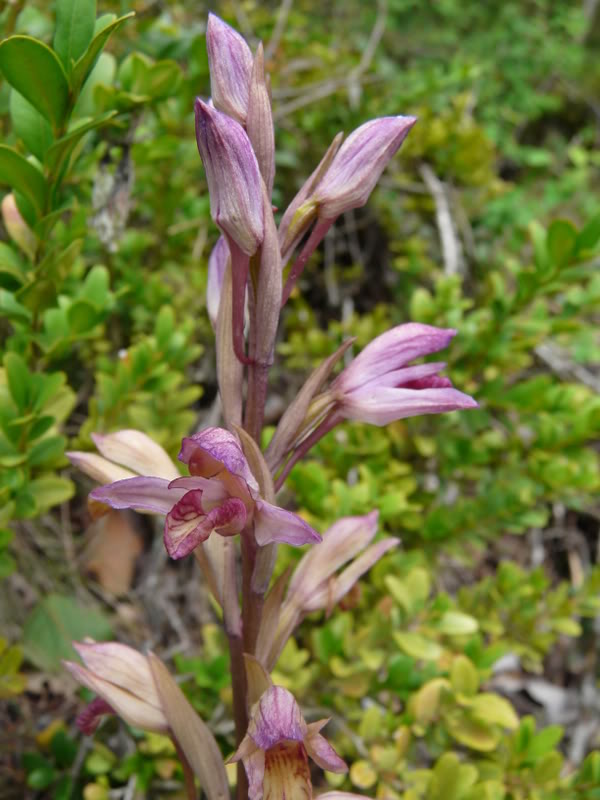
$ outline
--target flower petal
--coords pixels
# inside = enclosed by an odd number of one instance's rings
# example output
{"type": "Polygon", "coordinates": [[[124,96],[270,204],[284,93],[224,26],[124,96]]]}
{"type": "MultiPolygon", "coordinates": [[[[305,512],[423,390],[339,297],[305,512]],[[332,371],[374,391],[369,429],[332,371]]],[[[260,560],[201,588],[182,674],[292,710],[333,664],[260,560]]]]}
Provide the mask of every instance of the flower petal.
{"type": "Polygon", "coordinates": [[[309,525],[297,515],[260,499],[256,501],[254,517],[256,542],[261,546],[276,542],[288,543],[297,546],[321,541],[321,536],[309,525]]]}
{"type": "Polygon", "coordinates": [[[453,388],[409,389],[398,388],[367,388],[354,392],[345,398],[340,405],[340,412],[344,417],[380,426],[386,425],[396,420],[418,415],[439,413],[478,407],[477,402],[471,397],[453,388]]]}
{"type": "Polygon", "coordinates": [[[176,478],[180,474],[176,466],[163,448],[151,438],[141,431],[130,429],[126,429],[110,434],[92,434],[92,438],[101,455],[114,462],[122,465],[143,476],[155,476],[168,479],[176,478]]]}
{"type": "Polygon", "coordinates": [[[228,498],[220,505],[206,513],[202,503],[202,490],[192,490],[185,495],[168,514],[165,520],[164,538],[165,546],[170,557],[174,559],[182,558],[190,553],[201,543],[207,539],[214,530],[224,536],[233,535],[240,532],[246,524],[247,514],[245,504],[237,498],[228,498]]]}
{"type": "Polygon", "coordinates": [[[232,475],[241,478],[248,486],[251,492],[258,492],[258,485],[251,471],[246,458],[238,441],[232,433],[224,429],[215,427],[210,427],[192,436],[184,438],[178,458],[189,466],[192,475],[210,478],[220,474],[224,469],[232,475]]]}
{"type": "Polygon", "coordinates": [[[416,358],[431,354],[445,348],[456,334],[455,329],[441,329],[419,323],[407,323],[393,328],[377,337],[367,345],[334,382],[333,387],[345,393],[350,393],[372,381],[377,382],[379,378],[389,372],[397,370],[416,358]]]}
{"type": "Polygon", "coordinates": [[[90,477],[98,482],[103,484],[110,483],[136,477],[134,473],[119,466],[97,454],[79,451],[71,451],[65,453],[73,465],[90,477]]]}
{"type": "Polygon", "coordinates": [[[305,741],[305,746],[309,755],[316,764],[323,769],[336,773],[344,773],[348,771],[347,765],[325,738],[321,734],[317,733],[307,737],[305,741]]]}
{"type": "Polygon", "coordinates": [[[89,496],[94,500],[99,501],[117,509],[131,508],[138,510],[145,510],[161,514],[167,514],[173,506],[186,492],[181,489],[169,489],[169,479],[150,477],[137,477],[123,480],[94,489],[89,496]]]}
{"type": "Polygon", "coordinates": [[[76,719],[76,725],[81,732],[87,735],[92,735],[95,731],[99,723],[102,716],[109,714],[115,714],[114,710],[103,698],[97,697],[87,705],[83,711],[79,713],[76,719]]]}
{"type": "Polygon", "coordinates": [[[307,727],[299,707],[292,693],[281,686],[272,686],[262,695],[253,712],[248,727],[248,734],[260,749],[267,750],[285,740],[303,741],[307,732],[307,727]]]}

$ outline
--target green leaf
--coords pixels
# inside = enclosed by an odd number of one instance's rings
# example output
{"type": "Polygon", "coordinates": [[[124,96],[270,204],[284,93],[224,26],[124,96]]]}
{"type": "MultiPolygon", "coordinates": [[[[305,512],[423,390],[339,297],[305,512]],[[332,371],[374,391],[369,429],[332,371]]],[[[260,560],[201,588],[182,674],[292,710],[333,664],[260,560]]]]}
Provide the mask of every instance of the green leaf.
{"type": "Polygon", "coordinates": [[[447,725],[449,733],[460,743],[477,751],[484,752],[489,752],[495,749],[499,740],[499,735],[485,724],[477,720],[471,718],[465,713],[451,715],[447,720],[447,725]]]}
{"type": "Polygon", "coordinates": [[[477,720],[486,723],[499,725],[504,728],[512,730],[517,728],[519,724],[519,719],[513,707],[508,700],[493,693],[483,693],[476,696],[470,703],[470,707],[477,720]]]}
{"type": "Polygon", "coordinates": [[[46,475],[31,481],[30,481],[27,488],[35,499],[35,513],[41,513],[52,507],[69,500],[74,495],[74,486],[71,480],[57,476],[50,475],[46,475]]]}
{"type": "Polygon", "coordinates": [[[46,160],[49,168],[55,172],[59,172],[65,162],[70,156],[78,143],[84,135],[90,131],[101,127],[105,125],[116,116],[117,111],[109,111],[90,121],[82,120],[79,125],[71,130],[64,136],[57,140],[48,151],[46,160]]]}
{"type": "Polygon", "coordinates": [[[479,687],[479,675],[477,670],[470,659],[461,654],[455,657],[451,667],[450,676],[452,687],[455,691],[465,696],[474,696],[479,687]]]}
{"type": "Polygon", "coordinates": [[[529,762],[535,761],[548,753],[559,743],[563,736],[564,732],[562,727],[558,725],[549,725],[533,736],[526,749],[524,755],[524,759],[529,762]]]}
{"type": "Polygon", "coordinates": [[[79,641],[88,636],[98,640],[109,639],[112,633],[111,627],[105,616],[95,609],[83,606],[76,598],[53,594],[44,598],[36,607],[26,622],[23,633],[23,647],[26,657],[35,665],[42,669],[54,672],[61,668],[61,659],[78,658],[72,646],[72,641],[79,641]]]}
{"type": "Polygon", "coordinates": [[[23,305],[16,300],[12,293],[4,289],[0,289],[0,317],[4,317],[9,320],[24,322],[28,322],[31,318],[31,312],[23,305]]]}
{"type": "Polygon", "coordinates": [[[40,161],[44,160],[46,153],[53,143],[54,138],[51,126],[42,114],[27,100],[17,91],[13,89],[10,95],[10,112],[15,132],[22,140],[31,153],[37,157],[40,161]]]}
{"type": "Polygon", "coordinates": [[[446,635],[453,636],[467,635],[475,633],[478,629],[478,623],[476,619],[464,613],[455,611],[446,611],[443,615],[437,625],[437,629],[442,633],[446,635]]]}
{"type": "Polygon", "coordinates": [[[90,271],[86,277],[80,295],[81,298],[86,300],[94,306],[98,312],[105,309],[109,300],[109,289],[110,277],[107,268],[101,265],[96,265],[90,271]]]}
{"type": "Polygon", "coordinates": [[[4,357],[4,364],[10,394],[18,410],[22,413],[28,408],[31,398],[31,391],[32,385],[31,376],[23,359],[17,353],[6,353],[4,357]]]}
{"type": "Polygon", "coordinates": [[[63,124],[69,103],[69,83],[63,67],[58,57],[47,45],[31,37],[19,35],[4,40],[0,45],[0,67],[8,83],[28,100],[53,126],[54,130],[59,130],[63,124]]]}
{"type": "Polygon", "coordinates": [[[76,61],[83,55],[93,38],[96,15],[96,0],[57,0],[56,7],[56,27],[53,45],[55,51],[60,58],[67,72],[71,72],[72,62],[76,61]]]}
{"type": "Polygon", "coordinates": [[[549,226],[547,237],[547,246],[552,262],[557,266],[561,267],[569,262],[573,254],[577,238],[577,232],[574,226],[566,220],[556,220],[549,226]]]}
{"type": "Polygon", "coordinates": [[[106,45],[112,34],[127,20],[134,16],[134,11],[122,17],[112,21],[105,27],[95,34],[93,39],[87,50],[76,63],[73,69],[72,80],[74,91],[78,93],[94,66],[100,54],[106,45]]]}
{"type": "Polygon", "coordinates": [[[394,637],[395,641],[404,652],[414,658],[424,660],[436,660],[442,655],[443,650],[437,643],[426,638],[414,632],[395,632],[394,637]]]}
{"type": "Polygon", "coordinates": [[[47,183],[42,173],[34,166],[15,150],[5,145],[0,145],[0,183],[7,184],[24,195],[34,206],[39,216],[43,215],[45,208],[47,193],[47,183]]]}
{"type": "Polygon", "coordinates": [[[593,250],[600,239],[600,215],[597,215],[589,221],[579,233],[577,236],[576,245],[576,251],[579,253],[593,250]]]}
{"type": "Polygon", "coordinates": [[[4,284],[7,279],[1,276],[10,276],[9,280],[14,279],[17,283],[22,284],[26,278],[24,267],[20,258],[12,247],[4,242],[0,242],[0,282],[4,284]]]}
{"type": "Polygon", "coordinates": [[[66,444],[66,439],[62,436],[50,436],[36,443],[28,453],[27,462],[30,466],[35,466],[50,465],[54,462],[58,461],[63,457],[66,444]]]}

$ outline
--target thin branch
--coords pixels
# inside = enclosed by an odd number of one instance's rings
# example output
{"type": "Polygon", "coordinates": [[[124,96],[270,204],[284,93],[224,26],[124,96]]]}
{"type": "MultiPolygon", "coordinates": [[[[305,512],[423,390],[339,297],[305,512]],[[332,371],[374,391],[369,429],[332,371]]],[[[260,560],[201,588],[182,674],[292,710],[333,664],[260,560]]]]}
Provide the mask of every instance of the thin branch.
{"type": "Polygon", "coordinates": [[[463,275],[465,270],[464,258],[460,241],[456,232],[451,212],[449,199],[445,187],[428,164],[423,163],[420,168],[420,173],[434,201],[436,219],[441,245],[444,262],[444,271],[446,275],[463,275]]]}
{"type": "Polygon", "coordinates": [[[564,349],[550,342],[544,342],[535,347],[535,353],[540,360],[554,372],[557,376],[566,381],[574,380],[586,386],[596,393],[600,395],[600,378],[585,367],[573,361],[564,349]]]}
{"type": "Polygon", "coordinates": [[[277,16],[277,19],[270,39],[265,49],[264,54],[265,62],[272,58],[278,47],[285,29],[290,12],[293,4],[293,0],[282,0],[277,16]]]}

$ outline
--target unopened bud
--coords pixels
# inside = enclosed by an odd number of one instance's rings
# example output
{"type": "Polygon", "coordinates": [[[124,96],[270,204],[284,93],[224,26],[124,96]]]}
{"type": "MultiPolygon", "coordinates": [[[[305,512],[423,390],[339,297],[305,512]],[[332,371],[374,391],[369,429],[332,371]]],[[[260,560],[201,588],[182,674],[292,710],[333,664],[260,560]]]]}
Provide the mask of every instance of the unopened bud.
{"type": "Polygon", "coordinates": [[[21,215],[15,201],[14,195],[11,193],[4,197],[1,205],[4,224],[10,237],[15,243],[25,254],[32,262],[35,257],[38,242],[35,234],[29,227],[21,215]]]}
{"type": "Polygon", "coordinates": [[[212,100],[216,108],[237,120],[240,124],[245,125],[248,112],[250,82],[253,64],[253,58],[249,47],[241,35],[212,12],[208,19],[206,38],[211,81],[212,100]]]}

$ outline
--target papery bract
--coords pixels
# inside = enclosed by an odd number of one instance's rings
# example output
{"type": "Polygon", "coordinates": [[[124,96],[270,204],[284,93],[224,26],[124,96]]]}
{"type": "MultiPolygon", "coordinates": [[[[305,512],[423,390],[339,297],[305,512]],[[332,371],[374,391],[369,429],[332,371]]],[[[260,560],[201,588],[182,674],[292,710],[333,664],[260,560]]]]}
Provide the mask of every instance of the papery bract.
{"type": "Polygon", "coordinates": [[[249,89],[253,63],[252,53],[243,37],[235,30],[213,13],[209,13],[206,34],[206,41],[210,71],[212,100],[216,108],[237,120],[240,124],[245,125],[248,112],[249,89]]]}
{"type": "Polygon", "coordinates": [[[309,756],[322,768],[332,772],[341,773],[347,771],[347,766],[323,736],[319,732],[328,720],[323,720],[307,725],[292,693],[280,686],[271,686],[263,694],[252,710],[247,733],[230,762],[242,760],[248,777],[250,800],[261,800],[274,797],[312,797],[312,789],[308,760],[309,756]]]}
{"type": "Polygon", "coordinates": [[[112,642],[102,643],[84,642],[73,644],[86,666],[70,661],[63,662],[76,680],[100,696],[79,716],[78,723],[84,732],[92,733],[102,715],[113,712],[133,726],[155,732],[164,732],[169,728],[147,658],[128,646],[112,642]]]}
{"type": "Polygon", "coordinates": [[[210,255],[208,263],[208,271],[206,297],[207,310],[213,329],[216,329],[220,302],[224,279],[227,266],[230,257],[228,245],[224,236],[220,236],[210,255]]]}

